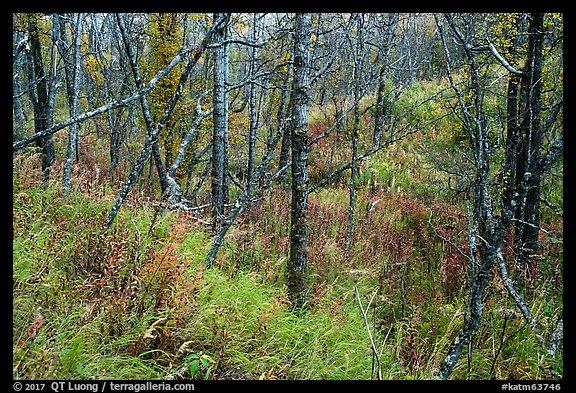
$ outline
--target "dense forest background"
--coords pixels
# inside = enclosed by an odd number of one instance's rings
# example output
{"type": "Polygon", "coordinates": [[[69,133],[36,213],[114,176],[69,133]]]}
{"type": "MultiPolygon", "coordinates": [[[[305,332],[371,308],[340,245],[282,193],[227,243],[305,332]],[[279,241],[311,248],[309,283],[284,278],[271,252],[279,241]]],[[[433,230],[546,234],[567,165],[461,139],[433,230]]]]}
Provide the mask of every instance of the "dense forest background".
{"type": "Polygon", "coordinates": [[[13,17],[13,379],[488,379],[562,380],[563,368],[563,15],[555,13],[213,13],[14,13],[13,17]]]}

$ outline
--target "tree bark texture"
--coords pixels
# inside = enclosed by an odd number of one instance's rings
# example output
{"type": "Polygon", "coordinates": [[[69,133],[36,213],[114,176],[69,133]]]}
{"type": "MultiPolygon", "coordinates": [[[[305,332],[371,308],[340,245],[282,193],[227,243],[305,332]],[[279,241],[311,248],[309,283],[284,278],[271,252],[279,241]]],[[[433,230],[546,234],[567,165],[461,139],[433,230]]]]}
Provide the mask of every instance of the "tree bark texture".
{"type": "Polygon", "coordinates": [[[311,29],[311,14],[299,13],[295,15],[294,48],[294,77],[292,89],[292,121],[291,125],[292,179],[291,219],[290,240],[290,256],[287,269],[287,278],[288,294],[294,308],[298,309],[304,306],[306,299],[306,279],[307,257],[308,223],[308,149],[309,69],[310,56],[309,52],[311,29]]]}
{"type": "Polygon", "coordinates": [[[357,159],[358,153],[358,134],[360,123],[360,100],[362,93],[361,82],[362,84],[363,62],[363,37],[362,33],[363,15],[355,14],[357,35],[355,48],[351,48],[353,52],[354,66],[354,120],[352,130],[352,146],[351,167],[349,189],[349,200],[348,223],[346,237],[345,250],[346,258],[350,258],[350,251],[352,242],[354,219],[354,214],[356,201],[355,190],[358,173],[357,159]]]}
{"type": "MultiPolygon", "coordinates": [[[[77,114],[79,90],[81,57],[80,51],[81,47],[82,27],[81,27],[83,18],[82,14],[77,14],[76,20],[74,24],[74,33],[75,35],[73,49],[73,58],[66,70],[66,75],[68,91],[68,100],[70,113],[70,117],[75,117],[77,114]]],[[[63,179],[62,177],[64,195],[69,195],[71,187],[71,176],[75,150],[77,144],[79,123],[74,123],[69,128],[69,138],[65,162],[63,169],[63,179]]],[[[62,38],[65,38],[65,31],[61,31],[62,38]]]]}
{"type": "Polygon", "coordinates": [[[520,205],[521,209],[517,211],[516,217],[519,221],[517,226],[516,239],[518,245],[519,263],[519,268],[524,269],[528,268],[533,258],[539,251],[539,244],[538,239],[540,220],[540,203],[541,177],[540,160],[543,138],[543,131],[541,125],[541,104],[543,50],[544,28],[543,24],[544,14],[540,13],[531,13],[528,35],[528,55],[523,72],[527,76],[521,80],[518,116],[520,117],[520,143],[516,174],[518,184],[526,172],[531,173],[530,182],[527,186],[528,190],[525,203],[520,205]]]}
{"type": "MultiPolygon", "coordinates": [[[[256,98],[256,85],[253,80],[250,84],[249,97],[249,107],[250,125],[248,139],[248,149],[247,172],[247,184],[251,183],[254,171],[255,165],[256,132],[258,128],[258,118],[259,112],[257,111],[256,98]]],[[[251,47],[250,76],[252,80],[256,72],[257,64],[257,47],[251,47]]],[[[251,38],[253,42],[256,42],[259,32],[259,13],[254,13],[253,17],[252,36],[251,38]]]]}
{"type": "MultiPolygon", "coordinates": [[[[291,133],[290,128],[288,125],[287,115],[291,110],[291,104],[289,104],[290,90],[290,80],[292,79],[293,69],[294,69],[292,61],[289,66],[282,94],[282,100],[277,115],[279,129],[283,131],[282,134],[283,135],[281,145],[278,169],[281,169],[287,166],[290,161],[291,147],[291,133]]],[[[286,183],[287,174],[287,170],[281,173],[279,177],[279,181],[282,185],[284,187],[286,183]]],[[[291,56],[293,61],[293,50],[291,56]]]]}
{"type": "MultiPolygon", "coordinates": [[[[474,160],[475,178],[473,193],[473,207],[469,219],[468,235],[471,265],[469,291],[464,318],[464,324],[451,345],[440,367],[437,376],[443,379],[447,379],[455,366],[464,347],[470,341],[480,325],[483,312],[483,295],[488,283],[498,244],[501,240],[501,236],[495,233],[492,199],[489,194],[488,179],[490,171],[490,147],[488,141],[488,131],[482,101],[483,93],[480,82],[479,69],[474,53],[465,47],[467,61],[470,67],[470,87],[473,105],[467,106],[464,102],[462,91],[454,84],[450,69],[447,70],[451,84],[458,97],[464,125],[468,132],[474,160]]],[[[445,17],[454,33],[460,41],[464,42],[450,16],[445,17]]],[[[447,58],[449,58],[445,37],[441,31],[447,58]]]]}
{"type": "Polygon", "coordinates": [[[13,130],[13,140],[17,140],[20,139],[24,126],[24,121],[27,121],[25,106],[23,99],[24,92],[23,91],[21,72],[24,65],[24,59],[23,52],[27,42],[27,38],[25,37],[20,39],[13,50],[13,103],[13,111],[14,119],[16,122],[16,126],[13,130]]]}
{"type": "Polygon", "coordinates": [[[382,135],[382,129],[384,125],[384,119],[386,115],[386,106],[385,85],[388,75],[388,61],[393,39],[395,36],[395,31],[399,18],[399,14],[389,14],[387,23],[385,25],[384,30],[380,33],[382,37],[381,44],[378,54],[378,69],[377,90],[375,108],[373,142],[375,146],[380,146],[382,135]]]}
{"type": "Polygon", "coordinates": [[[213,115],[212,170],[212,177],[211,192],[214,228],[215,232],[224,213],[226,175],[228,174],[227,160],[228,107],[228,97],[226,85],[228,78],[228,47],[225,42],[227,34],[229,13],[228,15],[215,13],[214,20],[224,16],[224,21],[215,28],[213,42],[216,46],[214,48],[214,76],[213,115]]]}

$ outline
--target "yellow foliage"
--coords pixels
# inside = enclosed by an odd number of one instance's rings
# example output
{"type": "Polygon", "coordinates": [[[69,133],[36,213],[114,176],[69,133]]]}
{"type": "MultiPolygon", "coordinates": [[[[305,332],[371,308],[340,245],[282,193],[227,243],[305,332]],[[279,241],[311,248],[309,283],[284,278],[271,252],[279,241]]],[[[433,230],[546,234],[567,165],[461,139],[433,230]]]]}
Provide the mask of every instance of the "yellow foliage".
{"type": "MultiPolygon", "coordinates": [[[[148,50],[148,55],[145,60],[150,77],[167,66],[172,59],[179,51],[183,33],[182,15],[173,13],[152,13],[149,17],[147,32],[150,38],[150,46],[148,50]]],[[[176,90],[182,71],[182,65],[174,67],[166,76],[164,76],[149,94],[150,100],[150,109],[153,121],[157,123],[163,114],[176,90]]],[[[159,139],[159,143],[169,158],[174,158],[180,145],[181,135],[186,133],[184,121],[191,114],[185,109],[191,107],[181,101],[172,112],[170,122],[166,126],[159,139]]]]}
{"type": "Polygon", "coordinates": [[[229,143],[231,146],[245,143],[250,127],[250,121],[248,117],[242,112],[237,113],[231,113],[229,117],[229,143]]]}
{"type": "Polygon", "coordinates": [[[84,67],[86,71],[93,81],[97,88],[101,88],[104,84],[104,77],[101,71],[101,67],[97,58],[94,54],[89,54],[91,55],[85,56],[83,61],[84,67]]]}

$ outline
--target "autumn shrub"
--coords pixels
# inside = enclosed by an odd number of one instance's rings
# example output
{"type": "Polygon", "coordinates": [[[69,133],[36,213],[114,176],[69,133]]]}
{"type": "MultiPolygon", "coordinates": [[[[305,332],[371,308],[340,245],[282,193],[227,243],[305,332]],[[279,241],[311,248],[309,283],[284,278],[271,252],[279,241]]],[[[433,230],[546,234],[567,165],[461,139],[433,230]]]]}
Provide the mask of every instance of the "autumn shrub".
{"type": "Polygon", "coordinates": [[[204,264],[198,264],[194,266],[195,271],[193,275],[190,264],[187,258],[178,251],[177,247],[182,244],[192,226],[189,213],[179,213],[176,218],[176,222],[166,239],[150,247],[143,255],[142,268],[139,273],[138,278],[142,284],[144,293],[154,298],[154,308],[170,310],[177,322],[189,316],[189,308],[193,305],[195,297],[204,279],[204,264]]]}

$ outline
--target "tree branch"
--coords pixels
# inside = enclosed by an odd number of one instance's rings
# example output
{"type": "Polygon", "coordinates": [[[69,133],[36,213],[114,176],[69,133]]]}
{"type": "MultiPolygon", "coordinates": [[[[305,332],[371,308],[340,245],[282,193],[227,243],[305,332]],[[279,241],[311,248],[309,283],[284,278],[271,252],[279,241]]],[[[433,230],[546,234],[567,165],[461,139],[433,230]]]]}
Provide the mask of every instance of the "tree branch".
{"type": "Polygon", "coordinates": [[[516,69],[509,64],[499,53],[493,44],[489,41],[488,40],[488,44],[491,51],[494,56],[508,71],[516,75],[524,77],[527,76],[525,72],[516,69]]]}
{"type": "Polygon", "coordinates": [[[521,311],[527,323],[529,324],[541,345],[547,351],[550,356],[554,357],[562,340],[563,330],[563,322],[562,313],[561,313],[557,322],[557,326],[552,335],[551,340],[547,340],[543,334],[541,325],[536,320],[531,313],[521,296],[517,291],[508,275],[508,273],[501,247],[496,251],[496,256],[500,267],[502,279],[506,288],[518,307],[521,311]]]}

